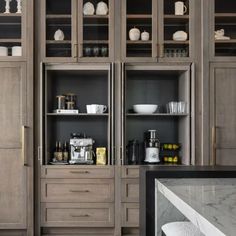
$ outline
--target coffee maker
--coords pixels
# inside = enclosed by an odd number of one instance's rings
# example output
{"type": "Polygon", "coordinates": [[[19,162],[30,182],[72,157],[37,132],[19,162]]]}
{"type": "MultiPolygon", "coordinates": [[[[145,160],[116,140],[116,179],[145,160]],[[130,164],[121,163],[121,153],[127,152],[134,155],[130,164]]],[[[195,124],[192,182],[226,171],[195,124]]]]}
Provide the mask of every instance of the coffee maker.
{"type": "Polygon", "coordinates": [[[160,142],[157,135],[157,131],[155,130],[149,130],[145,132],[145,138],[144,142],[145,152],[145,158],[144,162],[152,164],[161,162],[160,161],[159,155],[160,153],[160,142]]]}
{"type": "Polygon", "coordinates": [[[71,157],[69,163],[72,164],[94,164],[94,158],[93,145],[95,141],[91,138],[86,137],[86,135],[76,134],[71,134],[70,145],[70,149],[71,157]]]}

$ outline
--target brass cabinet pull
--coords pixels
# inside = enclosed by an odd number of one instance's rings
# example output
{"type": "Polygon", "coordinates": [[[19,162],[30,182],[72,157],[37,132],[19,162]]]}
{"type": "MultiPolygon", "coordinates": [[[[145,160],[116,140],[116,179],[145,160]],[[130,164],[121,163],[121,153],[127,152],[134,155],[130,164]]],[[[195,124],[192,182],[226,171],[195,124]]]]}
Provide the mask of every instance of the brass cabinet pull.
{"type": "Polygon", "coordinates": [[[26,126],[22,125],[21,135],[22,135],[21,139],[22,143],[22,153],[23,165],[26,166],[28,165],[27,159],[26,146],[26,131],[27,127],[26,126]]]}
{"type": "Polygon", "coordinates": [[[70,173],[75,174],[89,174],[91,172],[87,171],[70,171],[70,173]]]}
{"type": "Polygon", "coordinates": [[[212,152],[211,165],[215,166],[216,164],[216,126],[213,126],[212,129],[212,152]]]}
{"type": "Polygon", "coordinates": [[[71,217],[90,217],[90,215],[89,214],[75,215],[71,214],[71,217]]]}
{"type": "Polygon", "coordinates": [[[87,193],[91,191],[87,190],[70,190],[70,192],[75,193],[87,193]]]}

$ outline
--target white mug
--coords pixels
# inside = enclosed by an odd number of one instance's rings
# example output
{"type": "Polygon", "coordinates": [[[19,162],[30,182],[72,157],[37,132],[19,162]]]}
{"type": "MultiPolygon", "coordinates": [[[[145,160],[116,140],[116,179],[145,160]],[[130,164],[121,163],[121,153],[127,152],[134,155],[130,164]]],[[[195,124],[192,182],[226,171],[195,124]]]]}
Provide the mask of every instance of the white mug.
{"type": "Polygon", "coordinates": [[[87,113],[92,114],[100,114],[104,113],[107,109],[107,106],[103,105],[93,104],[89,105],[86,105],[87,113]]]}
{"type": "Polygon", "coordinates": [[[12,56],[22,56],[22,47],[20,46],[13,46],[12,49],[12,56]]]}
{"type": "Polygon", "coordinates": [[[8,56],[8,48],[3,46],[0,46],[0,56],[8,56]]]}
{"type": "Polygon", "coordinates": [[[175,15],[184,15],[187,11],[187,7],[183,4],[185,3],[181,1],[177,1],[176,3],[175,1],[175,15]]]}

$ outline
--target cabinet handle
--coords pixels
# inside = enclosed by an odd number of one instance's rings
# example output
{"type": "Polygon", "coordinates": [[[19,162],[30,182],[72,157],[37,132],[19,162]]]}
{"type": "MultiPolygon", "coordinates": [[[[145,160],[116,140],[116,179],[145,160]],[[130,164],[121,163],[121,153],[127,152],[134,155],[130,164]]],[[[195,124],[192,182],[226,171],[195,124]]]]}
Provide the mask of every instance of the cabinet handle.
{"type": "Polygon", "coordinates": [[[215,166],[216,164],[216,126],[213,126],[212,129],[212,152],[211,165],[215,166]]]}
{"type": "Polygon", "coordinates": [[[21,132],[22,138],[21,136],[22,146],[22,153],[23,165],[26,166],[28,165],[27,158],[26,147],[25,149],[26,143],[26,132],[27,126],[24,126],[23,124],[21,132]]]}
{"type": "Polygon", "coordinates": [[[90,217],[90,215],[89,214],[75,215],[71,214],[71,217],[90,217]]]}
{"type": "Polygon", "coordinates": [[[91,191],[87,190],[70,190],[70,192],[75,193],[89,193],[91,191]]]}
{"type": "Polygon", "coordinates": [[[75,174],[89,174],[91,172],[87,171],[70,171],[70,173],[75,174]]]}

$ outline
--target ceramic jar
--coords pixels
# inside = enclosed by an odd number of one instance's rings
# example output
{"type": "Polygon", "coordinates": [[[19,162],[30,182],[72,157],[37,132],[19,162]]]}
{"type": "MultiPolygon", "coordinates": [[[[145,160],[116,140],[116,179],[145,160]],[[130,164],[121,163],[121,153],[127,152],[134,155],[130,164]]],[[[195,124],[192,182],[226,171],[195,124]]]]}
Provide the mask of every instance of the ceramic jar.
{"type": "Polygon", "coordinates": [[[54,39],[57,41],[60,41],[64,40],[64,34],[62,30],[58,29],[55,33],[54,35],[54,39]]]}
{"type": "Polygon", "coordinates": [[[182,31],[178,31],[174,33],[173,36],[173,40],[176,41],[186,41],[188,37],[188,34],[186,32],[182,31]]]}
{"type": "Polygon", "coordinates": [[[102,1],[98,3],[96,9],[96,15],[107,15],[108,13],[108,7],[106,3],[102,1]]]}
{"type": "Polygon", "coordinates": [[[83,14],[86,15],[94,15],[95,11],[94,5],[90,2],[88,2],[84,4],[83,9],[83,14]]]}
{"type": "Polygon", "coordinates": [[[0,46],[0,56],[8,56],[8,48],[3,46],[0,46]]]}
{"type": "Polygon", "coordinates": [[[22,56],[22,47],[20,46],[13,46],[12,49],[12,56],[22,56]]]}
{"type": "Polygon", "coordinates": [[[130,29],[129,34],[129,39],[132,41],[136,41],[140,39],[140,30],[139,29],[134,27],[135,28],[130,29]]]}
{"type": "Polygon", "coordinates": [[[147,32],[145,31],[141,33],[141,40],[144,41],[148,41],[150,37],[150,34],[147,32]]]}

